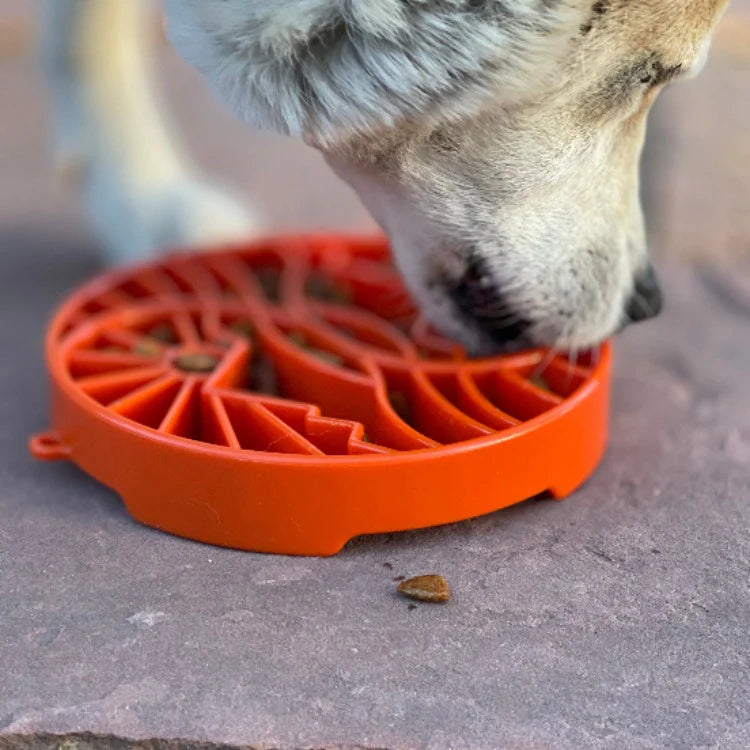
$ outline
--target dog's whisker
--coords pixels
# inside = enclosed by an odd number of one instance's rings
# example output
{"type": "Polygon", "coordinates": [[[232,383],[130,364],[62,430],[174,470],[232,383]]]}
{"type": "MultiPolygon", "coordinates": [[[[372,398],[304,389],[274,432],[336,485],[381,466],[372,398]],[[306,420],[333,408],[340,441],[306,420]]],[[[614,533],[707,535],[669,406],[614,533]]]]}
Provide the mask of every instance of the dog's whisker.
{"type": "Polygon", "coordinates": [[[591,351],[591,362],[594,367],[598,366],[601,356],[601,351],[602,347],[601,344],[597,344],[591,351]]]}
{"type": "Polygon", "coordinates": [[[578,364],[579,354],[579,350],[576,346],[568,349],[566,360],[567,360],[566,390],[569,390],[573,379],[574,371],[578,364]]]}
{"type": "Polygon", "coordinates": [[[532,379],[541,377],[554,358],[558,356],[561,352],[561,349],[556,345],[549,348],[547,352],[532,373],[532,379]]]}

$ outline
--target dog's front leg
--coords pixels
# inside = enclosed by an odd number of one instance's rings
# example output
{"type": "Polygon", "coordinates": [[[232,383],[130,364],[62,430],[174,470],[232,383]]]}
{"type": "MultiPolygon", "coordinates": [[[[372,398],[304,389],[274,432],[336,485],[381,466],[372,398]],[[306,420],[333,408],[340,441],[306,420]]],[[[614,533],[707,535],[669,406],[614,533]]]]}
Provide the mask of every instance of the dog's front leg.
{"type": "Polygon", "coordinates": [[[148,256],[165,247],[204,245],[246,236],[255,226],[245,209],[232,197],[195,177],[158,112],[147,73],[148,29],[142,0],[45,0],[43,10],[42,55],[52,90],[59,160],[63,171],[80,187],[110,257],[117,262],[148,256]]]}

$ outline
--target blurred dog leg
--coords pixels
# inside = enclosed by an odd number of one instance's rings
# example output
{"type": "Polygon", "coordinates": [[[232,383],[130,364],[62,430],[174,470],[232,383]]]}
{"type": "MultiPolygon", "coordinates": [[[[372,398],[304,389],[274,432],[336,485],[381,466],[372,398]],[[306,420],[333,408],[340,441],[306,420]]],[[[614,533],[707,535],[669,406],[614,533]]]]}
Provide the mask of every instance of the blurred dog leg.
{"type": "Polygon", "coordinates": [[[52,94],[58,158],[62,172],[81,191],[111,261],[124,262],[153,255],[162,248],[200,246],[246,237],[256,225],[246,209],[233,197],[196,176],[160,114],[148,74],[149,40],[153,35],[146,22],[148,16],[142,0],[45,0],[43,4],[42,55],[52,94]]]}

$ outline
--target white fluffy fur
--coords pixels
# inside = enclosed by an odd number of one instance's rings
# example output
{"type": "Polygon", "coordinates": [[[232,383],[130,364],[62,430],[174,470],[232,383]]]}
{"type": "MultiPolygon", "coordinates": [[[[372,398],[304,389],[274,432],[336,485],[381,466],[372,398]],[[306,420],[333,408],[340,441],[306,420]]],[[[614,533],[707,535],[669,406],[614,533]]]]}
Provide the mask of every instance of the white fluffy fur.
{"type": "Polygon", "coordinates": [[[474,113],[491,92],[501,88],[508,101],[535,89],[537,80],[550,73],[550,64],[558,57],[580,18],[580,3],[573,0],[440,0],[178,0],[167,0],[170,39],[184,58],[204,73],[232,109],[252,125],[307,138],[318,144],[329,144],[358,132],[394,126],[408,116],[438,121],[474,113]]]}

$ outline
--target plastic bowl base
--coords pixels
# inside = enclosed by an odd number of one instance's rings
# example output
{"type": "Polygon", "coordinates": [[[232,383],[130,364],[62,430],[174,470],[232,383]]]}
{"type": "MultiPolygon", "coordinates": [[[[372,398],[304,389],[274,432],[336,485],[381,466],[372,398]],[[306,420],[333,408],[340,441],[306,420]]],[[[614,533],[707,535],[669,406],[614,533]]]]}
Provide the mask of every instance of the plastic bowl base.
{"type": "Polygon", "coordinates": [[[353,536],[433,526],[481,515],[545,492],[564,498],[587,478],[603,455],[607,434],[610,348],[571,359],[542,350],[470,360],[460,346],[439,336],[418,315],[390,261],[386,241],[339,236],[275,238],[205,254],[178,256],[96,278],[73,295],[52,320],[45,347],[52,386],[52,428],[31,440],[31,452],[40,459],[68,459],[121,494],[131,514],[145,524],[192,539],[246,550],[311,555],[333,555],[353,536]]]}

